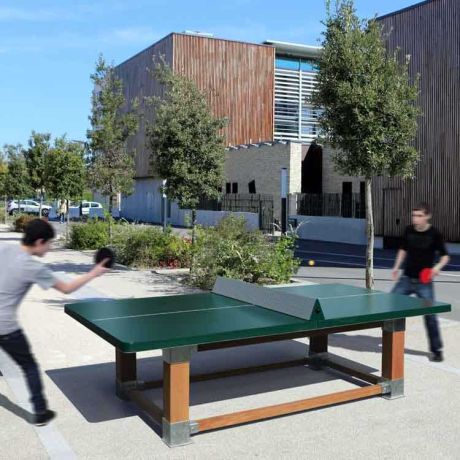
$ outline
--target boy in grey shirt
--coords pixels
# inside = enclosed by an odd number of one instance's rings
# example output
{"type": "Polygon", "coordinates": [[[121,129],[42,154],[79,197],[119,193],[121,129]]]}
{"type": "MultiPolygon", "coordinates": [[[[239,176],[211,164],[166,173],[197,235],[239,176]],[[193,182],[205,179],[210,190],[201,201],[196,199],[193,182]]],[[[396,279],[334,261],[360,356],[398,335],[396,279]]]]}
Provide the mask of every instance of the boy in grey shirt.
{"type": "Polygon", "coordinates": [[[22,300],[32,285],[36,283],[43,289],[48,289],[52,287],[63,293],[68,294],[78,289],[91,280],[107,272],[104,260],[87,273],[69,282],[65,282],[58,280],[50,269],[37,260],[33,256],[43,257],[50,249],[50,243],[55,235],[54,230],[50,224],[40,219],[36,219],[28,223],[20,246],[5,246],[0,248],[0,347],[21,367],[27,381],[35,414],[33,422],[38,426],[46,424],[55,416],[54,412],[48,409],[46,400],[44,396],[38,366],[30,349],[28,341],[20,327],[17,318],[17,312],[22,300]]]}

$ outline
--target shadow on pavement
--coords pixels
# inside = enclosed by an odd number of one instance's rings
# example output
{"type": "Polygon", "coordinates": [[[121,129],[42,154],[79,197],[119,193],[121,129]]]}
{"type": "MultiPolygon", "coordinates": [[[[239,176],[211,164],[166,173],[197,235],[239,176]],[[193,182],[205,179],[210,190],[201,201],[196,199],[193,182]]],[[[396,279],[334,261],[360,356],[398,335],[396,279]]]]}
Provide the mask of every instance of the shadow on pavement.
{"type": "Polygon", "coordinates": [[[0,395],[0,406],[14,414],[23,419],[29,423],[31,423],[33,418],[34,414],[31,413],[14,403],[5,396],[1,394],[0,395]]]}
{"type": "MultiPolygon", "coordinates": [[[[355,335],[337,334],[329,335],[329,345],[334,347],[343,348],[355,351],[363,351],[381,353],[382,351],[382,341],[380,337],[373,337],[365,335],[355,335]]],[[[408,354],[420,356],[425,356],[429,357],[430,353],[428,352],[413,350],[405,348],[405,353],[408,354]]]]}
{"type": "MultiPolygon", "coordinates": [[[[133,403],[121,401],[115,394],[115,363],[103,363],[99,364],[68,368],[49,370],[46,373],[80,412],[88,422],[96,423],[140,414],[133,403]]],[[[262,372],[193,383],[191,387],[191,398],[190,405],[192,406],[309,385],[319,384],[340,379],[358,384],[362,383],[333,372],[313,371],[304,366],[262,372]]],[[[305,344],[295,341],[287,341],[269,344],[255,345],[196,353],[192,358],[191,369],[192,375],[293,360],[306,356],[307,348],[305,344]]],[[[161,357],[138,359],[138,379],[142,381],[158,380],[162,378],[163,361],[161,357]]],[[[148,391],[158,406],[162,406],[162,389],[148,391]]],[[[377,370],[366,366],[360,366],[364,371],[370,373],[377,370]]]]}

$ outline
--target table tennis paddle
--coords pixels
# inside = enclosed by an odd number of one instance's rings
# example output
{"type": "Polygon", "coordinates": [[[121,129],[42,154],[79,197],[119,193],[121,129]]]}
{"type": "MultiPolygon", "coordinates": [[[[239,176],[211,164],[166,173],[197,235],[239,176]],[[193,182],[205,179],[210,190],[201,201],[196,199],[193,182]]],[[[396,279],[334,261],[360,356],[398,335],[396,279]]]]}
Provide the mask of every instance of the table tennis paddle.
{"type": "Polygon", "coordinates": [[[104,247],[98,250],[95,255],[95,263],[98,264],[102,262],[103,260],[108,259],[106,263],[103,265],[107,268],[112,268],[115,262],[115,254],[110,248],[104,247]]]}
{"type": "Polygon", "coordinates": [[[421,270],[419,274],[419,279],[422,284],[427,284],[431,282],[433,277],[433,270],[430,268],[425,268],[421,270]]]}

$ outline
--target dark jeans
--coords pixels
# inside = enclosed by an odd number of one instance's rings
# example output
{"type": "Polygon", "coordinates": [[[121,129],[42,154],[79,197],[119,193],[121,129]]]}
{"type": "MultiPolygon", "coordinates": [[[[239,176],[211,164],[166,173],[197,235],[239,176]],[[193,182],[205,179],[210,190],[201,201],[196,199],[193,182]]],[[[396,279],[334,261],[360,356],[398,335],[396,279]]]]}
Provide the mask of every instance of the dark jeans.
{"type": "MultiPolygon", "coordinates": [[[[429,300],[430,302],[434,301],[434,292],[433,283],[423,284],[417,279],[410,278],[406,276],[402,276],[391,291],[398,294],[409,295],[414,294],[420,298],[429,300]]],[[[443,346],[440,333],[437,316],[433,314],[424,316],[425,324],[428,335],[430,346],[430,350],[432,353],[436,353],[440,352],[443,346]]]]}
{"type": "Polygon", "coordinates": [[[35,413],[44,413],[47,409],[47,404],[43,394],[43,389],[38,366],[31,352],[29,344],[21,329],[6,335],[0,335],[0,346],[21,368],[26,378],[31,396],[31,400],[35,413]]]}

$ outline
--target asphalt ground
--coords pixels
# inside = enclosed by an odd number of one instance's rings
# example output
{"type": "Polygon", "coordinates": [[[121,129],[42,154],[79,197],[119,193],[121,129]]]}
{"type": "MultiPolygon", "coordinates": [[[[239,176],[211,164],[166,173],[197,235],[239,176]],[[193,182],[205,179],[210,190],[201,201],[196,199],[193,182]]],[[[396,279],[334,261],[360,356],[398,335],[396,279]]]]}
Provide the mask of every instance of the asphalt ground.
{"type": "MultiPolygon", "coordinates": [[[[295,255],[302,260],[302,266],[309,266],[309,261],[313,261],[315,266],[324,267],[353,268],[364,268],[366,265],[366,246],[349,244],[306,240],[297,240],[295,255]]],[[[388,269],[393,267],[397,251],[388,249],[374,249],[374,268],[388,269]]],[[[445,267],[445,271],[460,271],[460,255],[452,253],[450,263],[445,267]]],[[[460,273],[458,280],[460,283],[460,273]]]]}

